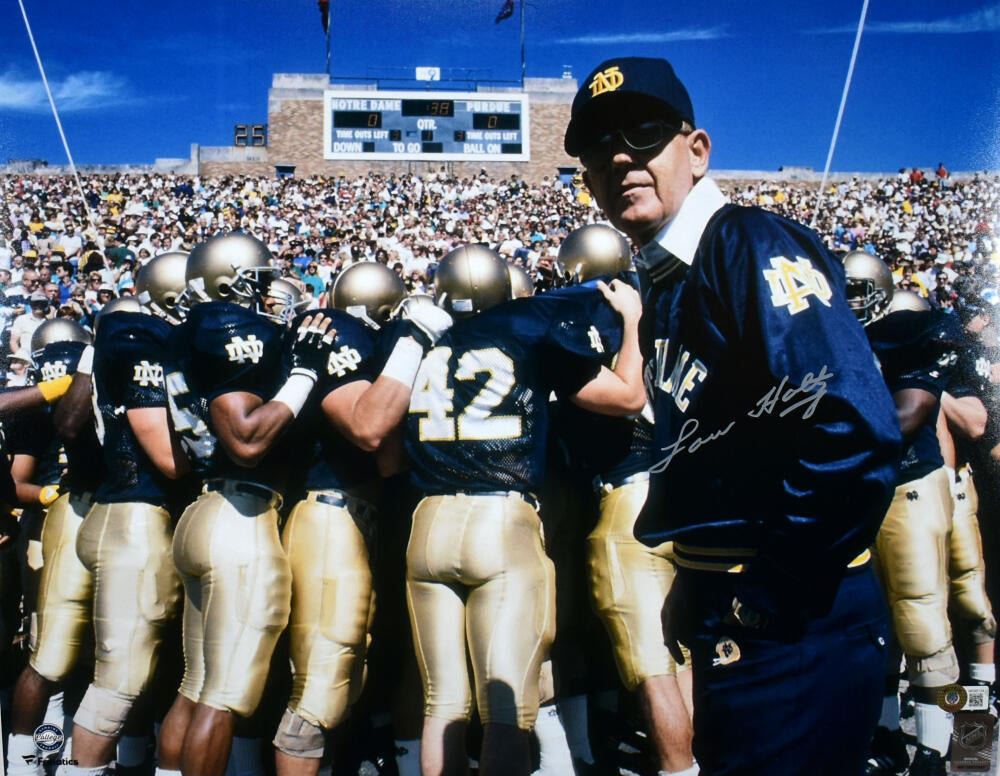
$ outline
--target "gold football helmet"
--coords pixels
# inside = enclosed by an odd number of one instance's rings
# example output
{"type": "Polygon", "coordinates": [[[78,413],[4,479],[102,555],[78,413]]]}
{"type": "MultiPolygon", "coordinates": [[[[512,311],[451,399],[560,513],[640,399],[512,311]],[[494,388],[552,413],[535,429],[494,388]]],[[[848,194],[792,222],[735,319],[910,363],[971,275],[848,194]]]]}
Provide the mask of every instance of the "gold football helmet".
{"type": "Polygon", "coordinates": [[[391,313],[407,294],[404,282],[393,270],[378,262],[361,262],[350,266],[339,274],[335,279],[332,292],[332,306],[357,317],[376,330],[387,321],[391,313]]]}
{"type": "Polygon", "coordinates": [[[534,295],[534,284],[526,270],[516,265],[507,263],[507,268],[511,285],[511,298],[520,298],[534,295]]]}
{"type": "Polygon", "coordinates": [[[103,317],[110,313],[123,311],[139,313],[147,313],[150,311],[141,304],[137,297],[133,296],[121,296],[113,299],[103,306],[94,319],[94,331],[96,332],[103,317]]]}
{"type": "Polygon", "coordinates": [[[559,249],[559,261],[564,267],[570,282],[581,283],[603,275],[611,275],[630,270],[632,265],[632,254],[627,240],[617,230],[602,224],[591,224],[576,229],[565,238],[559,249]]]}
{"type": "Polygon", "coordinates": [[[89,332],[82,326],[74,321],[64,318],[54,318],[43,323],[36,328],[31,338],[31,352],[33,360],[37,363],[45,347],[55,342],[80,342],[86,344],[92,344],[92,338],[89,332]]]}
{"type": "Polygon", "coordinates": [[[441,261],[434,277],[435,296],[441,306],[456,318],[477,314],[511,298],[511,282],[506,263],[499,255],[483,245],[473,244],[452,249],[441,261]]]}
{"type": "Polygon", "coordinates": [[[302,299],[302,292],[295,284],[283,277],[276,277],[271,281],[266,298],[266,308],[261,314],[279,323],[286,324],[290,323],[300,311],[308,305],[308,300],[302,299]]]}
{"type": "Polygon", "coordinates": [[[846,294],[848,303],[858,319],[866,326],[886,315],[894,294],[894,286],[892,274],[888,266],[879,258],[864,251],[852,251],[845,256],[843,261],[847,279],[846,294]]]}
{"type": "Polygon", "coordinates": [[[891,314],[902,310],[915,311],[927,311],[931,309],[929,302],[919,294],[914,291],[895,289],[891,302],[888,307],[887,314],[891,314]]]}
{"type": "Polygon", "coordinates": [[[264,243],[248,235],[240,233],[230,233],[213,237],[196,246],[188,256],[185,273],[186,287],[178,302],[182,312],[198,302],[211,301],[227,301],[260,312],[270,281],[277,276],[277,269],[271,266],[271,254],[264,243]]]}
{"type": "Polygon", "coordinates": [[[153,313],[162,318],[173,321],[181,318],[182,314],[177,307],[178,298],[186,288],[186,269],[188,253],[183,251],[171,251],[156,255],[139,269],[136,279],[136,292],[140,302],[149,306],[153,313]]]}

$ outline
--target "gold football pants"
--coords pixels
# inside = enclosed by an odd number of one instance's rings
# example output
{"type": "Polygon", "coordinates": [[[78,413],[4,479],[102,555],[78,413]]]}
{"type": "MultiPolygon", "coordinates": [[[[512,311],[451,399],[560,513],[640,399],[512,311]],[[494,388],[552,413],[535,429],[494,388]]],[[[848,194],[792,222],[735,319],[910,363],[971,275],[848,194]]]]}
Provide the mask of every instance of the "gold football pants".
{"type": "Polygon", "coordinates": [[[316,501],[315,492],[295,506],[284,529],[282,541],[290,563],[292,578],[290,629],[290,653],[294,674],[288,709],[315,726],[331,729],[338,725],[363,688],[365,675],[365,662],[374,604],[370,558],[363,534],[355,520],[370,521],[373,516],[369,507],[355,508],[355,517],[346,507],[337,507],[316,501]]]}
{"type": "Polygon", "coordinates": [[[992,643],[996,633],[996,622],[985,588],[985,570],[979,526],[977,518],[978,500],[970,469],[966,466],[954,473],[948,468],[949,480],[954,506],[953,525],[950,542],[949,574],[951,582],[950,610],[956,622],[968,629],[972,642],[978,644],[992,643]]]}
{"type": "Polygon", "coordinates": [[[180,598],[180,581],[173,563],[171,548],[172,535],[170,517],[167,511],[145,503],[95,504],[81,526],[76,544],[77,556],[94,577],[93,620],[96,646],[94,685],[135,699],[146,686],[153,672],[164,626],[176,616],[180,598]]]}
{"type": "Polygon", "coordinates": [[[890,507],[876,538],[876,569],[887,597],[896,636],[907,657],[912,679],[923,686],[937,686],[955,681],[958,671],[948,616],[948,551],[953,509],[947,474],[943,466],[920,479],[897,486],[890,507]]]}
{"type": "Polygon", "coordinates": [[[289,616],[291,577],[288,561],[280,541],[277,525],[277,496],[269,500],[241,491],[238,486],[228,482],[222,491],[205,492],[185,510],[176,528],[173,543],[173,559],[185,588],[183,627],[185,669],[179,693],[194,702],[248,717],[260,702],[273,650],[289,616]]]}
{"type": "Polygon", "coordinates": [[[467,668],[467,648],[473,669],[480,719],[531,729],[538,712],[540,666],[553,640],[555,624],[554,566],[544,552],[540,521],[536,510],[516,494],[435,496],[424,498],[415,509],[407,553],[407,595],[416,654],[424,688],[425,715],[450,720],[468,720],[471,712],[471,693],[467,668]]]}
{"type": "Polygon", "coordinates": [[[42,551],[43,563],[39,587],[37,610],[38,625],[36,642],[30,660],[31,666],[42,676],[53,683],[63,680],[76,662],[83,640],[91,622],[91,607],[93,587],[92,575],[79,560],[76,549],[77,536],[84,518],[92,504],[92,497],[65,493],[49,506],[42,529],[42,551]]]}
{"type": "Polygon", "coordinates": [[[588,538],[588,560],[593,603],[611,639],[617,668],[624,685],[630,692],[651,676],[672,675],[690,667],[690,660],[679,667],[665,646],[661,618],[661,610],[676,573],[672,560],[672,543],[666,542],[651,549],[634,538],[633,527],[648,493],[648,481],[627,484],[602,494],[599,522],[588,538]]]}

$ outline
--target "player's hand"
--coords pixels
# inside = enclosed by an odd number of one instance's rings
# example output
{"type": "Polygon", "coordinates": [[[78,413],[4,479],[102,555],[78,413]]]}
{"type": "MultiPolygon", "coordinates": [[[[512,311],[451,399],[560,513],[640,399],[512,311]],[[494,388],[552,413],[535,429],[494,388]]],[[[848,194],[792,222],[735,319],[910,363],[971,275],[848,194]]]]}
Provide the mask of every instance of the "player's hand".
{"type": "Polygon", "coordinates": [[[679,639],[679,635],[686,617],[686,608],[687,602],[676,576],[674,581],[661,609],[661,622],[664,641],[671,655],[680,666],[685,662],[679,639]]]}
{"type": "Polygon", "coordinates": [[[598,281],[597,286],[612,307],[621,314],[626,323],[637,323],[642,313],[642,306],[639,294],[633,287],[619,279],[613,279],[610,284],[606,284],[602,281],[598,281]]]}
{"type": "Polygon", "coordinates": [[[332,320],[321,313],[306,316],[295,330],[291,352],[293,372],[308,373],[315,379],[325,368],[329,352],[335,340],[336,330],[331,328],[332,320]]]}
{"type": "Polygon", "coordinates": [[[441,308],[431,304],[404,304],[400,311],[402,319],[410,321],[426,338],[432,347],[454,323],[450,314],[441,308]]]}

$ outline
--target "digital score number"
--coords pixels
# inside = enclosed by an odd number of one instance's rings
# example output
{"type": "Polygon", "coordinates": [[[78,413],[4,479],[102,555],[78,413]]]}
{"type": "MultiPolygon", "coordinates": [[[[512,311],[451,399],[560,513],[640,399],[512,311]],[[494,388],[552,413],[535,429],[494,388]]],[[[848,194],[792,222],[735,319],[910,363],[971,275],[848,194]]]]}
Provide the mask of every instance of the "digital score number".
{"type": "Polygon", "coordinates": [[[330,90],[324,95],[324,155],[326,159],[372,160],[467,160],[528,161],[530,157],[529,103],[527,95],[519,93],[473,93],[355,92],[330,90]]]}

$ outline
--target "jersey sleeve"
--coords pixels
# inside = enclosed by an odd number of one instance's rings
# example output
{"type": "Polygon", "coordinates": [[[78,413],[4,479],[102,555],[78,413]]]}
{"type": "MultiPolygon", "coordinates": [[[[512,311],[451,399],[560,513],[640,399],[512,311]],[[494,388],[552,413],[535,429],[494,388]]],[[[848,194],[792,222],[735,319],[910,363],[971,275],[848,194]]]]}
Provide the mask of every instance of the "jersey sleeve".
{"type": "Polygon", "coordinates": [[[372,382],[378,377],[382,364],[377,352],[377,333],[349,314],[336,310],[326,310],[321,312],[333,319],[332,327],[336,329],[336,338],[328,353],[325,372],[320,374],[318,383],[314,392],[321,399],[342,386],[361,380],[372,382]]]}
{"type": "Polygon", "coordinates": [[[700,264],[709,309],[730,310],[732,315],[719,317],[728,341],[740,343],[747,385],[761,390],[761,402],[747,414],[773,426],[778,447],[765,453],[779,458],[782,484],[779,498],[772,503],[754,505],[762,534],[758,553],[740,579],[742,601],[756,608],[799,616],[810,607],[824,608],[832,601],[847,564],[872,543],[892,496],[902,444],[893,401],[877,368],[868,340],[846,301],[844,270],[810,230],[757,209],[737,208],[738,214],[713,232],[713,261],[700,264]]]}
{"type": "Polygon", "coordinates": [[[282,329],[269,321],[234,305],[226,305],[222,308],[205,306],[210,308],[197,319],[190,338],[191,351],[185,376],[189,378],[192,388],[209,403],[220,395],[233,392],[247,392],[267,401],[276,393],[287,370],[285,359],[286,350],[282,329]]]}
{"type": "Polygon", "coordinates": [[[108,400],[116,406],[132,409],[167,407],[167,401],[164,377],[164,365],[167,360],[167,340],[169,325],[151,316],[126,312],[121,318],[103,320],[95,342],[96,355],[94,364],[95,382],[109,392],[108,400]]]}
{"type": "MultiPolygon", "coordinates": [[[[610,364],[622,341],[622,320],[596,288],[588,288],[569,296],[553,296],[547,310],[549,319],[543,343],[543,366],[549,383],[559,396],[568,396],[576,393],[599,373],[602,366],[610,364]]],[[[536,299],[544,300],[544,296],[536,299]]]]}

